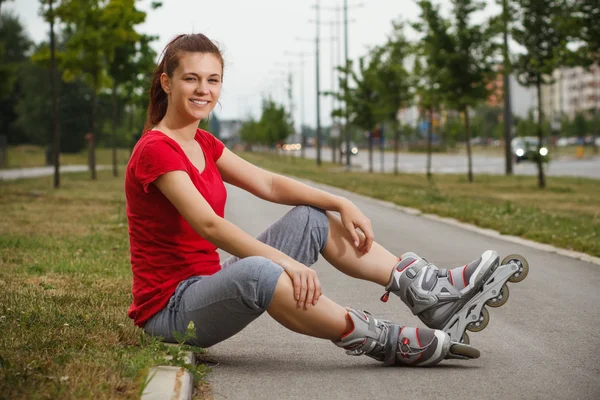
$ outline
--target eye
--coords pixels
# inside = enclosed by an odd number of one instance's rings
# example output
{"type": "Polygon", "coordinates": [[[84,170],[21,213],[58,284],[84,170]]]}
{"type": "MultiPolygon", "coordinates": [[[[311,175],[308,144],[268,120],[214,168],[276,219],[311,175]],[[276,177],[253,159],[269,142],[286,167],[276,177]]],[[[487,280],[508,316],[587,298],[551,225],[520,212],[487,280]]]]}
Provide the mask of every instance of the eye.
{"type": "Polygon", "coordinates": [[[188,81],[194,81],[197,79],[193,77],[188,77],[183,80],[188,81]]]}
{"type": "Polygon", "coordinates": [[[215,83],[219,83],[220,81],[220,80],[216,78],[213,78],[209,79],[209,82],[215,83]]]}

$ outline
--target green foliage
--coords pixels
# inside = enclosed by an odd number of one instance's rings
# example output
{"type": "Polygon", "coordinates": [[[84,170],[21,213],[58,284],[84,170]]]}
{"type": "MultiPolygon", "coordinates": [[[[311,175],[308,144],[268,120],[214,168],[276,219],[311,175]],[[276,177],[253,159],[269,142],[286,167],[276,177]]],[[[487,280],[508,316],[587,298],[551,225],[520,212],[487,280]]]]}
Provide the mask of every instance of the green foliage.
{"type": "Polygon", "coordinates": [[[408,106],[412,100],[411,83],[410,75],[405,66],[406,60],[411,53],[412,47],[408,41],[404,34],[405,24],[401,21],[393,22],[393,31],[386,44],[373,50],[373,58],[377,60],[375,73],[376,77],[376,88],[379,94],[376,113],[381,119],[396,123],[398,110],[408,106]]]}
{"type": "MultiPolygon", "coordinates": [[[[19,80],[22,86],[21,94],[13,105],[17,118],[14,123],[16,130],[8,132],[10,143],[28,143],[42,145],[46,145],[51,142],[51,124],[47,121],[51,121],[51,95],[47,69],[29,62],[19,72],[19,80]]],[[[59,114],[61,129],[61,148],[63,152],[78,152],[85,144],[84,136],[89,130],[89,100],[92,94],[89,88],[80,78],[69,82],[59,81],[59,114]]]]}
{"type": "Polygon", "coordinates": [[[258,122],[251,118],[242,125],[240,134],[243,141],[250,146],[261,144],[273,147],[277,144],[282,142],[289,136],[294,133],[293,127],[284,106],[280,105],[269,99],[263,100],[261,119],[258,122]]]}
{"type": "MultiPolygon", "coordinates": [[[[340,76],[340,88],[348,87],[348,91],[338,94],[337,98],[346,104],[349,123],[366,131],[372,130],[379,121],[376,105],[381,103],[381,95],[377,90],[378,80],[379,82],[378,71],[380,61],[376,56],[376,52],[369,55],[361,57],[358,64],[358,71],[354,71],[352,61],[349,61],[348,65],[339,69],[343,73],[340,76]]],[[[336,110],[333,116],[343,116],[342,110],[336,110]]]]}
{"type": "Polygon", "coordinates": [[[0,134],[4,135],[8,135],[10,143],[14,143],[13,139],[23,135],[24,131],[20,130],[14,125],[18,117],[14,107],[15,102],[24,94],[23,89],[24,82],[23,77],[19,78],[19,73],[28,62],[29,52],[32,46],[31,42],[25,31],[24,27],[16,16],[11,13],[3,13],[0,17],[0,134]]]}
{"type": "Polygon", "coordinates": [[[284,140],[293,133],[293,128],[290,123],[288,116],[285,110],[284,106],[280,106],[271,100],[266,100],[263,102],[262,115],[259,124],[260,124],[260,128],[264,133],[264,138],[267,145],[274,146],[284,140]]]}
{"type": "Polygon", "coordinates": [[[519,81],[523,86],[534,86],[542,84],[553,83],[552,76],[553,70],[566,62],[569,53],[567,47],[568,32],[563,24],[565,0],[514,0],[518,4],[517,23],[512,32],[512,36],[517,43],[524,48],[525,52],[519,55],[513,65],[519,81]]]}

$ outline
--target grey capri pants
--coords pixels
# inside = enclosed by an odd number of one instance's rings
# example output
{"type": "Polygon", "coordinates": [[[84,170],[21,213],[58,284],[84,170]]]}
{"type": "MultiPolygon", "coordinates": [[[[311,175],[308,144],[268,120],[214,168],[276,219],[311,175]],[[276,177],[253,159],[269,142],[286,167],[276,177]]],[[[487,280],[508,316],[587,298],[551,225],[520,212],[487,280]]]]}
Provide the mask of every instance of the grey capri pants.
{"type": "MultiPolygon", "coordinates": [[[[190,321],[194,322],[197,337],[185,343],[206,348],[218,343],[236,334],[258,317],[270,306],[278,279],[283,271],[281,266],[264,257],[255,256],[242,259],[232,256],[221,264],[222,270],[210,276],[195,276],[181,282],[165,308],[150,318],[143,328],[146,333],[153,336],[161,336],[165,342],[176,342],[173,332],[185,333],[190,321]]],[[[296,206],[259,235],[257,239],[279,250],[305,265],[310,266],[315,263],[326,244],[329,231],[329,223],[326,213],[322,210],[308,206],[296,206]]]]}

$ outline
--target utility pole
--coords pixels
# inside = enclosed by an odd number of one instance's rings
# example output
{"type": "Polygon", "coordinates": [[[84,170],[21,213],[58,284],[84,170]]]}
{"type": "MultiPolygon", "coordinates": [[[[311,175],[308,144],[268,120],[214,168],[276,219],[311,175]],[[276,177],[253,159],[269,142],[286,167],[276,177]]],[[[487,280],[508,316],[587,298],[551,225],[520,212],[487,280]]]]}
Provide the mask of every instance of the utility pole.
{"type": "Polygon", "coordinates": [[[510,75],[511,71],[508,48],[508,27],[509,19],[508,0],[503,0],[503,55],[504,59],[503,72],[503,88],[504,108],[503,112],[504,128],[505,156],[505,175],[513,175],[511,146],[512,132],[512,110],[510,84],[510,75]]]}
{"type": "Polygon", "coordinates": [[[320,87],[319,48],[320,22],[320,7],[319,0],[316,0],[315,8],[316,10],[316,37],[315,41],[316,45],[316,122],[317,126],[316,131],[316,149],[317,147],[316,161],[318,166],[321,166],[321,153],[322,137],[320,117],[320,87]]]}
{"type": "Polygon", "coordinates": [[[306,136],[304,130],[305,122],[304,105],[305,107],[304,86],[304,75],[305,57],[308,53],[300,52],[287,52],[286,50],[285,54],[288,55],[296,56],[300,58],[300,66],[301,70],[300,77],[300,124],[301,146],[301,150],[300,154],[301,158],[305,158],[306,136]]]}

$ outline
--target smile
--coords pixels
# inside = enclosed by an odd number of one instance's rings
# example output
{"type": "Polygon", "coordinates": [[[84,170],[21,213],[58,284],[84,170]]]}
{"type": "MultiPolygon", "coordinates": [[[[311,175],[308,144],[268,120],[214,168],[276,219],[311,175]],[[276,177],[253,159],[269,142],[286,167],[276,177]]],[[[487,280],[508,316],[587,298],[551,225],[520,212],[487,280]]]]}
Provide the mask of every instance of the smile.
{"type": "Polygon", "coordinates": [[[190,103],[191,102],[195,104],[200,106],[204,106],[208,104],[208,101],[206,101],[190,99],[190,103]]]}

